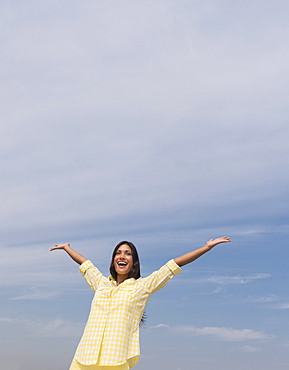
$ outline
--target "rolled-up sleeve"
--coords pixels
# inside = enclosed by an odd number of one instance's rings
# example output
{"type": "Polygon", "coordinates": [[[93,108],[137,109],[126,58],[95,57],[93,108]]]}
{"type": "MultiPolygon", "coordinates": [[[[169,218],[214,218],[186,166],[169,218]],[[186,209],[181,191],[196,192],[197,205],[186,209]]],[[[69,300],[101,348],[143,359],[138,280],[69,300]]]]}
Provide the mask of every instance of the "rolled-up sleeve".
{"type": "Polygon", "coordinates": [[[182,272],[182,270],[179,266],[174,260],[175,259],[173,259],[169,261],[166,265],[171,271],[173,274],[175,276],[182,272]]]}
{"type": "Polygon", "coordinates": [[[90,260],[86,260],[86,261],[82,263],[79,267],[80,271],[82,274],[84,276],[87,270],[92,267],[94,266],[90,260]]]}
{"type": "Polygon", "coordinates": [[[173,277],[177,275],[182,272],[181,268],[178,266],[176,262],[172,259],[158,270],[153,273],[147,277],[143,279],[146,288],[150,294],[152,294],[163,288],[170,280],[173,277]]]}
{"type": "Polygon", "coordinates": [[[106,280],[106,279],[102,274],[93,264],[90,260],[87,260],[79,266],[80,271],[83,276],[92,290],[96,291],[102,279],[106,280]]]}

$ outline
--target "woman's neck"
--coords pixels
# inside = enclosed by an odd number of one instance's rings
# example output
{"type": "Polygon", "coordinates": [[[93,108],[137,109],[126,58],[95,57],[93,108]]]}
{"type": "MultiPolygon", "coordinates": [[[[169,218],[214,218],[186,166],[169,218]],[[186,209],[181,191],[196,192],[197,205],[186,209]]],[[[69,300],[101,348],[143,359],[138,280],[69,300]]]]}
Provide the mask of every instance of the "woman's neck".
{"type": "Polygon", "coordinates": [[[126,275],[119,275],[118,273],[116,281],[117,285],[121,284],[122,282],[128,278],[128,276],[126,275]]]}

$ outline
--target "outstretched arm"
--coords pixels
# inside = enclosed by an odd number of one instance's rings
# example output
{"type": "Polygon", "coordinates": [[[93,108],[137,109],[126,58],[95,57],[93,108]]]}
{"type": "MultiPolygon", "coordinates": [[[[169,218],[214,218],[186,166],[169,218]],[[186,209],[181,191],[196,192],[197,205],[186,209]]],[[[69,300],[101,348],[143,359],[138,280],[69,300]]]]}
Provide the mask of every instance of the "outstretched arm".
{"type": "Polygon", "coordinates": [[[210,239],[206,244],[206,245],[198,249],[193,251],[174,259],[174,260],[180,267],[192,262],[197,259],[210,250],[215,246],[218,244],[223,243],[229,242],[232,240],[228,237],[219,237],[221,238],[214,239],[210,239]]]}
{"type": "Polygon", "coordinates": [[[63,249],[64,250],[65,250],[70,257],[77,263],[81,265],[81,264],[87,260],[86,258],[79,253],[75,251],[71,248],[69,243],[64,244],[56,245],[54,246],[56,247],[51,248],[50,251],[63,249]]]}

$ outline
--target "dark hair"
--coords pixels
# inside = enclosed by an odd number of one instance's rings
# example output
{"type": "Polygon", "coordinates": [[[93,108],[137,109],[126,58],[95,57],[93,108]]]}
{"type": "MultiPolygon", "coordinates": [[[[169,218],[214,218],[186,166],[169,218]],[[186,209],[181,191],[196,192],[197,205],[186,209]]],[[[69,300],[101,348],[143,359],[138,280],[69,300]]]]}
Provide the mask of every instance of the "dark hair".
{"type": "Polygon", "coordinates": [[[112,257],[110,268],[110,272],[112,277],[116,280],[117,280],[117,274],[114,265],[114,258],[116,254],[116,253],[120,246],[125,244],[129,246],[131,250],[133,259],[133,266],[129,273],[128,278],[133,278],[137,279],[140,278],[140,264],[137,250],[133,243],[127,241],[123,241],[119,243],[118,243],[113,252],[112,257]]]}

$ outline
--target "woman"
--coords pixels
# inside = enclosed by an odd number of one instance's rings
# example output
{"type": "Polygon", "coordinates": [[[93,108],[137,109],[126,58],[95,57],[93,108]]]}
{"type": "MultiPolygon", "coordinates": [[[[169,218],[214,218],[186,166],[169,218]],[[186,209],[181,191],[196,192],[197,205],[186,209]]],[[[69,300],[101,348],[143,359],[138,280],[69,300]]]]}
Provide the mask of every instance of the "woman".
{"type": "Polygon", "coordinates": [[[139,360],[140,353],[139,346],[139,326],[146,305],[151,295],[166,285],[172,277],[182,272],[180,267],[192,262],[210,250],[218,244],[232,241],[227,236],[215,239],[210,239],[203,247],[171,260],[157,271],[145,278],[140,278],[140,265],[137,250],[131,242],[123,241],[114,248],[110,269],[111,276],[106,279],[92,263],[80,254],[72,249],[68,243],[54,246],[51,250],[64,249],[71,258],[80,265],[80,270],[89,285],[95,292],[88,321],[69,370],[127,370],[134,366],[139,360]]]}

